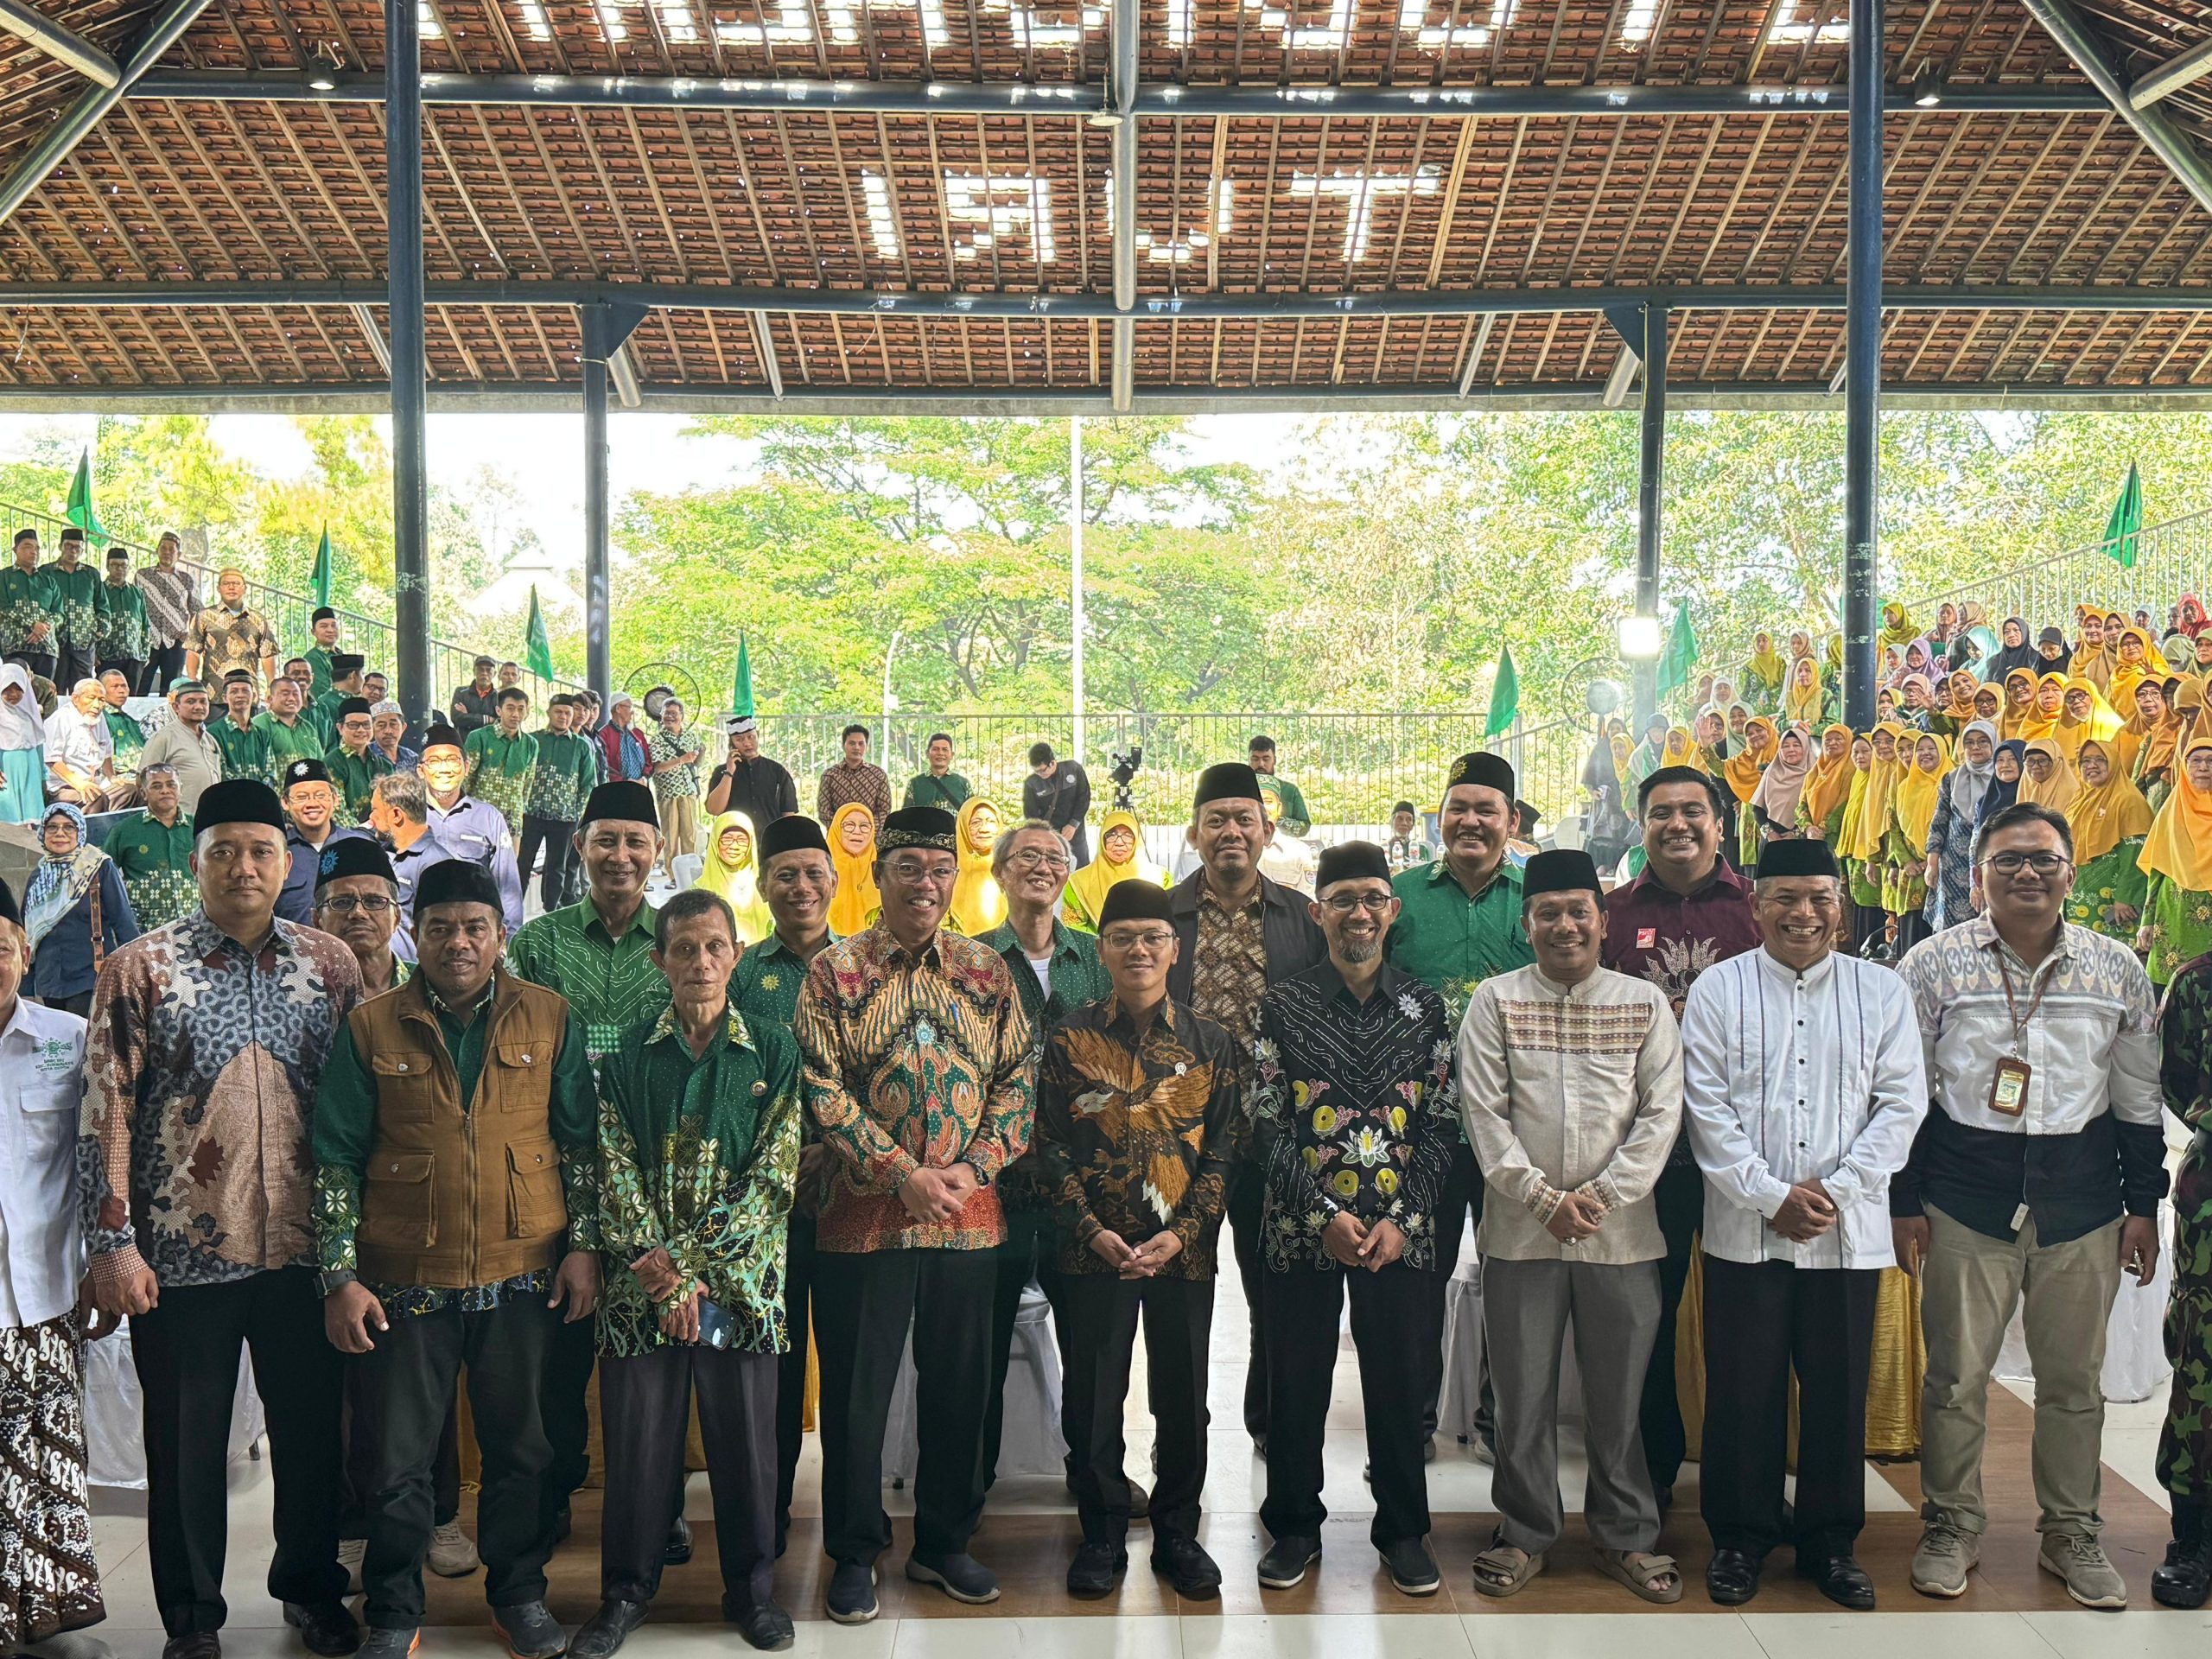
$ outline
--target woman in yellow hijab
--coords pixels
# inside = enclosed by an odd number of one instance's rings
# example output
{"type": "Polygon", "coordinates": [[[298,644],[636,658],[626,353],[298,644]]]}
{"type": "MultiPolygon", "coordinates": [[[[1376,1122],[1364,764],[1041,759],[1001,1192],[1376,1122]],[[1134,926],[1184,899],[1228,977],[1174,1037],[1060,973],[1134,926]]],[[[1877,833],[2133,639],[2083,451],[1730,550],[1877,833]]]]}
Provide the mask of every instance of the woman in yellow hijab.
{"type": "Polygon", "coordinates": [[[2139,925],[2148,883],[2138,860],[2154,816],[2147,802],[2126,775],[2109,741],[2088,737],[2082,741],[2075,761],[2083,786],[2064,810],[2073,838],[2076,879],[2065,903],[2065,919],[2132,945],[2139,925]]]}
{"type": "Polygon", "coordinates": [[[2134,783],[2155,807],[2164,799],[2164,791],[2171,787],[2180,753],[2179,747],[2190,722],[2177,706],[2175,694],[2170,693],[2162,681],[2146,677],[2136,683],[2133,695],[2137,711],[2120,737],[2124,746],[2132,736],[2134,753],[2128,771],[2134,783]]]}
{"type": "Polygon", "coordinates": [[[1827,699],[1817,666],[1810,657],[1797,658],[1789,671],[1789,685],[1783,702],[1783,727],[1802,726],[1810,730],[1819,728],[1827,712],[1827,699]]]}
{"type": "Polygon", "coordinates": [[[1827,840],[1833,848],[1840,846],[1844,817],[1853,784],[1858,776],[1852,761],[1853,734],[1848,727],[1839,723],[1828,726],[1821,734],[1819,748],[1800,795],[1797,821],[1800,832],[1812,838],[1827,840]]]}
{"type": "Polygon", "coordinates": [[[758,856],[753,826],[747,815],[731,810],[715,817],[706,842],[703,868],[692,886],[717,893],[729,905],[734,915],[739,941],[749,946],[772,933],[774,923],[760,888],[758,856]]]}
{"type": "Polygon", "coordinates": [[[2002,687],[2004,706],[1999,722],[2002,740],[2024,739],[2039,734],[2031,729],[2037,719],[2036,709],[2037,677],[2032,671],[2023,668],[2012,670],[2005,677],[2002,687]]]}
{"type": "Polygon", "coordinates": [[[2107,699],[2116,709],[2127,709],[2140,683],[2164,673],[2165,662],[2151,634],[2138,627],[2126,627],[2120,633],[2117,649],[2117,663],[2107,688],[2107,699]]]}
{"type": "Polygon", "coordinates": [[[1860,951],[1884,925],[1884,912],[1880,910],[1879,865],[1871,864],[1858,850],[1874,759],[1871,736],[1858,734],[1850,739],[1850,780],[1832,843],[1844,869],[1847,897],[1852,906],[1852,938],[1853,951],[1860,951]]]}
{"type": "Polygon", "coordinates": [[[2212,948],[2212,732],[2192,733],[2184,744],[2171,793],[2158,811],[2138,861],[2149,878],[2143,925],[2138,936],[2138,949],[2147,952],[2146,966],[2153,983],[2163,988],[2180,968],[2212,948]]]}
{"type": "Polygon", "coordinates": [[[2064,715],[2065,675],[2049,671],[2037,679],[2033,714],[2020,735],[2024,739],[2055,737],[2064,715]]]}
{"type": "Polygon", "coordinates": [[[1001,816],[995,804],[979,797],[971,797],[958,811],[956,836],[958,870],[944,925],[958,933],[978,938],[1006,921],[1007,908],[1003,892],[992,872],[993,852],[1001,828],[1001,816]]]}
{"type": "Polygon", "coordinates": [[[2040,804],[2063,814],[2082,790],[2080,778],[2053,738],[2037,738],[2026,742],[2023,772],[2017,798],[2019,802],[2040,804]]]}
{"type": "Polygon", "coordinates": [[[2063,693],[2063,715],[2053,735],[2068,759],[2077,760],[2082,746],[2088,741],[2109,743],[2126,723],[2117,711],[2113,709],[2093,683],[2077,675],[2066,679],[2063,693]]]}
{"type": "Polygon", "coordinates": [[[1755,633],[1752,655],[1743,665],[1740,676],[1744,699],[1757,709],[1773,710],[1781,702],[1788,666],[1775,649],[1772,633],[1762,629],[1755,633]]]}
{"type": "Polygon", "coordinates": [[[1662,767],[1694,766],[1700,764],[1697,747],[1688,729],[1678,725],[1668,728],[1660,764],[1662,767]]]}
{"type": "Polygon", "coordinates": [[[855,802],[840,808],[833,817],[827,837],[837,886],[829,908],[829,923],[833,934],[841,938],[853,936],[873,925],[880,907],[880,897],[874,874],[876,827],[872,815],[866,806],[855,802]]]}
{"type": "Polygon", "coordinates": [[[1948,759],[1945,741],[1932,733],[1906,733],[1897,743],[1897,771],[1891,791],[1884,851],[1888,874],[1884,885],[1884,909],[1898,918],[1897,948],[1901,952],[1929,931],[1922,915],[1927,897],[1926,871],[1929,829],[1934,818],[1948,759]]]}
{"type": "Polygon", "coordinates": [[[1135,880],[1165,887],[1164,873],[1143,856],[1141,827],[1135,813],[1119,808],[1107,813],[1102,822],[1099,857],[1071,875],[1064,898],[1061,917],[1070,925],[1096,933],[1105,898],[1112,887],[1125,880],[1135,880]]]}
{"type": "Polygon", "coordinates": [[[1741,749],[1726,760],[1719,773],[1720,779],[1733,797],[1739,813],[1738,829],[1739,857],[1743,868],[1755,866],[1760,844],[1755,812],[1741,810],[1748,805],[1768,765],[1777,757],[1778,734],[1775,722],[1764,715],[1748,721],[1741,749]]]}

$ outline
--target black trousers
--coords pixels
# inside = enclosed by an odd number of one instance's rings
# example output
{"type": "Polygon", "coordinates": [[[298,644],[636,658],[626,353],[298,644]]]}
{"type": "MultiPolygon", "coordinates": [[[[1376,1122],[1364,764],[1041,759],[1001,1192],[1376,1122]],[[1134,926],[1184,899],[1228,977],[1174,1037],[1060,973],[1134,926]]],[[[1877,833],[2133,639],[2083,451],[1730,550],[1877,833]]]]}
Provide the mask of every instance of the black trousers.
{"type": "Polygon", "coordinates": [[[1272,1537],[1318,1537],[1327,1511],[1322,1501],[1324,1438],[1344,1300],[1349,1293],[1351,1332],[1358,1362],[1372,1491],[1377,1510],[1370,1536],[1379,1549],[1430,1530],[1421,1411],[1433,1349],[1440,1343],[1432,1269],[1415,1269],[1401,1262],[1377,1271],[1331,1268],[1266,1272],[1263,1284],[1269,1340],[1270,1431],[1267,1448],[1268,1491],[1260,1517],[1272,1537]]]}
{"type": "MultiPolygon", "coordinates": [[[[1002,1440],[1005,1382],[1009,1367],[1014,1332],[1021,1295],[1033,1277],[1041,1286],[1053,1310],[1065,1370],[1066,1345],[1059,1292],[1061,1276],[1057,1270],[1058,1224],[1049,1209],[1007,1209],[1006,1212],[1007,1241],[994,1252],[995,1279],[992,1294],[991,1371],[983,1433],[982,1465],[986,1491],[995,1483],[1002,1440]]],[[[1077,1459],[1071,1435],[1070,1474],[1074,1475],[1077,1459]]]]}
{"type": "Polygon", "coordinates": [[[1661,1301],[1660,1319],[1640,1402],[1640,1427],[1645,1456],[1655,1493],[1663,1493],[1675,1484],[1687,1452],[1686,1430],[1679,1404],[1676,1378],[1676,1327],[1695,1241],[1702,1224],[1704,1208],[1703,1177],[1695,1164],[1678,1150],[1659,1177],[1654,1196],[1667,1254],[1659,1264],[1661,1301]]]}
{"type": "Polygon", "coordinates": [[[588,1393],[596,1357],[594,1319],[557,1323],[544,1350],[543,1386],[537,1401],[551,1459],[543,1484],[543,1495],[549,1527],[590,1473],[588,1393]]]}
{"type": "Polygon", "coordinates": [[[148,1549],[156,1603],[168,1636],[221,1630],[227,1614],[222,1591],[227,1537],[226,1464],[241,1344],[248,1351],[267,1421],[274,1489],[274,1553],[266,1583],[273,1599],[306,1603],[335,1601],[345,1592],[346,1575],[336,1561],[343,1358],[325,1338],[318,1279],[308,1268],[290,1267],[215,1286],[162,1287],[158,1307],[130,1320],[134,1360],[143,1397],[143,1423],[148,1474],[148,1549]]]}
{"type": "MultiPolygon", "coordinates": [[[[57,658],[52,652],[18,651],[7,653],[3,660],[22,665],[35,677],[42,677],[53,682],[57,658]]],[[[65,687],[61,695],[67,695],[65,687]]]]}
{"type": "Polygon", "coordinates": [[[1078,1512],[1085,1541],[1121,1548],[1126,1541],[1130,1514],[1123,1414],[1140,1319],[1144,1330],[1150,1404],[1156,1421],[1158,1472],[1149,1513],[1155,1551],[1170,1537],[1196,1538],[1207,1459],[1209,1334],[1214,1297],[1213,1280],[1122,1280],[1109,1271],[1063,1275],[1055,1307],[1061,1329],[1064,1371],[1063,1429],[1071,1449],[1078,1512]]]}
{"type": "Polygon", "coordinates": [[[164,695],[168,683],[182,674],[186,652],[181,644],[174,646],[151,646],[143,676],[134,688],[141,695],[164,695]]]}
{"type": "Polygon", "coordinates": [[[573,840],[575,824],[525,813],[523,818],[518,861],[520,880],[526,889],[541,846],[544,849],[544,869],[541,882],[541,902],[547,912],[564,906],[577,857],[573,840]]]}
{"type": "Polygon", "coordinates": [[[67,697],[71,688],[82,679],[92,677],[94,671],[94,654],[92,646],[89,643],[82,645],[69,644],[60,646],[57,655],[57,666],[60,671],[60,677],[56,679],[57,689],[67,697]]]}
{"type": "Polygon", "coordinates": [[[367,1624],[373,1628],[410,1630],[420,1625],[424,1613],[422,1571],[435,1519],[431,1469],[464,1364],[482,1472],[478,1506],[478,1548],[485,1564],[486,1601],[496,1609],[543,1599],[552,1535],[540,1497],[550,1456],[538,1402],[547,1351],[563,1316],[537,1295],[520,1295],[482,1313],[464,1313],[457,1306],[392,1319],[371,1353],[357,1358],[359,1424],[371,1444],[366,1553],[363,1570],[367,1624]]]}
{"type": "Polygon", "coordinates": [[[811,1340],[810,1321],[816,1256],[816,1220],[793,1211],[788,1224],[784,1286],[790,1349],[779,1357],[776,1414],[777,1462],[775,1554],[780,1558],[787,1538],[797,1465],[803,1448],[806,1365],[811,1340]]]}
{"type": "Polygon", "coordinates": [[[1707,1387],[1700,1474],[1702,1516],[1717,1548],[1738,1549],[1758,1558],[1792,1536],[1783,1515],[1790,1376],[1794,1370],[1798,1382],[1799,1433],[1794,1540],[1800,1561],[1810,1563],[1850,1554],[1864,1522],[1865,1413],[1878,1277],[1878,1270],[1801,1269],[1783,1262],[1738,1264],[1707,1255],[1704,1262],[1704,1339],[1707,1387]]]}
{"type": "Polygon", "coordinates": [[[1249,1160],[1240,1160],[1231,1167],[1226,1185],[1225,1215],[1248,1308],[1249,1344],[1243,1401],[1243,1417],[1246,1432],[1256,1442],[1265,1444],[1268,1433],[1270,1374],[1262,1288],[1265,1275],[1262,1244],[1265,1178],[1262,1167],[1249,1160]]]}
{"type": "MultiPolygon", "coordinates": [[[[359,1364],[346,1360],[344,1414],[345,1464],[338,1532],[340,1540],[366,1540],[369,1501],[374,1481],[375,1436],[359,1428],[359,1364]]],[[[449,1402],[431,1471],[434,1524],[443,1525],[456,1520],[459,1510],[460,1478],[457,1400],[449,1402]]]]}
{"type": "MultiPolygon", "coordinates": [[[[1463,1141],[1455,1147],[1433,1220],[1439,1255],[1433,1276],[1434,1318],[1439,1338],[1425,1394],[1422,1419],[1424,1441],[1436,1432],[1443,1373],[1441,1332],[1448,1286],[1459,1262],[1464,1232],[1469,1220],[1479,1226],[1485,1192],[1479,1165],[1471,1147],[1463,1141]]],[[[1486,1365],[1484,1370],[1477,1415],[1477,1430],[1486,1442],[1493,1438],[1495,1415],[1486,1365]]]]}
{"type": "Polygon", "coordinates": [[[607,1479],[601,1543],[602,1597],[649,1604],[658,1590],[671,1519],[680,1510],[690,1398],[695,1388],[712,1493],[720,1563],[728,1606],[738,1611],[772,1600],[776,1491],[774,1468],[778,1355],[698,1346],[670,1346],[641,1356],[601,1358],[600,1381],[607,1479]]]}
{"type": "Polygon", "coordinates": [[[926,1560],[964,1552],[980,1516],[983,1491],[981,1452],[989,1377],[990,1300],[995,1280],[995,1255],[989,1250],[896,1249],[865,1253],[818,1252],[815,1266],[815,1322],[820,1354],[824,1553],[839,1564],[871,1565],[889,1545],[892,1532],[881,1502],[883,1445],[888,1412],[910,1325],[918,1380],[918,1465],[915,1484],[914,1552],[926,1560]]]}
{"type": "Polygon", "coordinates": [[[139,660],[115,658],[107,658],[99,660],[96,671],[103,677],[111,669],[120,672],[125,677],[127,685],[133,693],[137,692],[145,671],[145,664],[139,660]]]}

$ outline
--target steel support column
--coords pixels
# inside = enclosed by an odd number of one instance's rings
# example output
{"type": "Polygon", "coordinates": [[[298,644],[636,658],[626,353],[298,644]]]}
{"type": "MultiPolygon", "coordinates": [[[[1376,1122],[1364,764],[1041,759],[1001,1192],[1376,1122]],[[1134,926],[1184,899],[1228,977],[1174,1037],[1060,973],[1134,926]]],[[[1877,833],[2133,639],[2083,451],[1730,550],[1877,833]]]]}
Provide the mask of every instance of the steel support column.
{"type": "Polygon", "coordinates": [[[1117,121],[1112,130],[1112,226],[1111,266],[1114,308],[1118,315],[1112,327],[1109,390],[1114,412],[1129,413],[1134,403],[1134,323],[1128,318],[1136,303],[1137,113],[1140,21],[1137,0],[1116,0],[1112,10],[1109,98],[1117,121]]]}
{"type": "MultiPolygon", "coordinates": [[[[1846,400],[1846,537],[1843,588],[1845,721],[1855,730],[1867,730],[1874,724],[1877,669],[1874,639],[1878,575],[1878,405],[1880,375],[1883,246],[1883,116],[1879,102],[1867,99],[1854,105],[1850,117],[1848,163],[1846,400]]],[[[1850,0],[1850,77],[1854,86],[1878,86],[1883,71],[1884,0],[1850,0]]]]}
{"type": "MultiPolygon", "coordinates": [[[[1663,447],[1667,409],[1666,382],[1669,314],[1661,306],[1643,308],[1643,339],[1641,347],[1644,386],[1640,426],[1635,609],[1637,614],[1656,619],[1660,613],[1661,554],[1663,524],[1663,447]]],[[[1656,709],[1657,659],[1647,658],[1634,664],[1633,695],[1637,742],[1656,709]]]]}
{"type": "Polygon", "coordinates": [[[417,0],[385,0],[389,359],[391,385],[396,667],[398,696],[410,721],[428,721],[440,707],[431,668],[426,463],[427,377],[423,219],[422,114],[419,96],[419,24],[417,0]]]}
{"type": "Polygon", "coordinates": [[[645,307],[607,303],[589,305],[582,311],[585,490],[585,591],[588,685],[605,707],[612,694],[611,629],[611,565],[607,429],[609,366],[645,315],[645,307]]]}

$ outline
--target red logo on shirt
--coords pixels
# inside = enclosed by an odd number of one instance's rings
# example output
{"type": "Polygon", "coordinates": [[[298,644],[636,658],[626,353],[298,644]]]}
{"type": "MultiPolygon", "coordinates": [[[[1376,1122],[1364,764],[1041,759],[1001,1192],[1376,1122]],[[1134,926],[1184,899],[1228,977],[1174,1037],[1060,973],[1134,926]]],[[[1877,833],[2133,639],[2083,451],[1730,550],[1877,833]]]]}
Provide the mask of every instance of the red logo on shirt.
{"type": "Polygon", "coordinates": [[[1643,928],[1638,930],[1637,944],[1637,948],[1640,950],[1650,950],[1656,947],[1656,928],[1643,928]]]}

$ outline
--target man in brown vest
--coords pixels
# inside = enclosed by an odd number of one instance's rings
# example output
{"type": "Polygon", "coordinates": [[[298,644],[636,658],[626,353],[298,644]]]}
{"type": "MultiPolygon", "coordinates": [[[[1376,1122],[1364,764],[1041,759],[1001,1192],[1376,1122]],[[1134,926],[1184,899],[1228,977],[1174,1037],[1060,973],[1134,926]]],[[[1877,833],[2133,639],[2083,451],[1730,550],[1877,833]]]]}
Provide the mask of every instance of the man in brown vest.
{"type": "Polygon", "coordinates": [[[421,1569],[434,1524],[431,1468],[448,1406],[464,1364],[482,1463],[478,1535],[494,1620],[516,1659],[552,1659],[566,1637],[543,1602],[553,1534],[540,1491],[551,1454],[540,1414],[539,1383],[556,1325],[590,1319],[598,1296],[596,1103],[583,1035],[561,996],[513,978],[498,966],[505,941],[499,887],[482,868],[456,859],[426,869],[414,895],[418,974],[404,986],[361,1005],[340,1031],[316,1102],[317,1241],[329,1341],[358,1360],[356,1432],[375,1446],[364,1577],[370,1635],[361,1651],[378,1659],[401,1659],[414,1649],[423,1613],[421,1569]]]}

